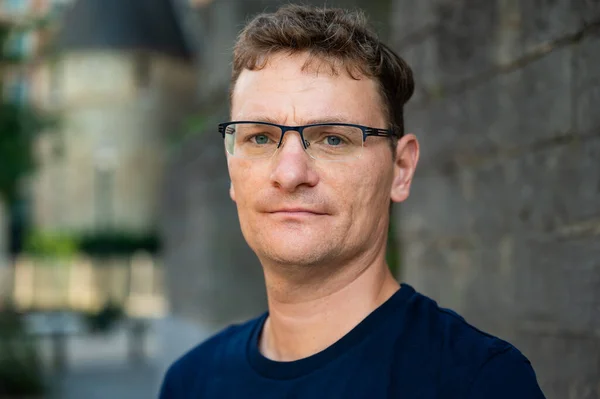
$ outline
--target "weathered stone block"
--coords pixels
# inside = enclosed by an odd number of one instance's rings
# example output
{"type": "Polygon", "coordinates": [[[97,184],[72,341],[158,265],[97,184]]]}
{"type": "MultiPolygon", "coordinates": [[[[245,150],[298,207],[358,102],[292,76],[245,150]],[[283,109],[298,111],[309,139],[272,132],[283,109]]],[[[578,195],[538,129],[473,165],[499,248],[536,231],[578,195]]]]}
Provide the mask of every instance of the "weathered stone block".
{"type": "Polygon", "coordinates": [[[441,306],[454,309],[476,326],[505,338],[515,335],[511,329],[516,307],[513,281],[519,272],[513,260],[515,241],[514,237],[506,236],[490,242],[485,242],[473,237],[459,237],[443,239],[424,240],[405,236],[402,278],[439,302],[441,306]]]}
{"type": "Polygon", "coordinates": [[[411,194],[408,200],[399,205],[399,222],[406,233],[411,234],[422,234],[434,236],[458,236],[468,234],[472,220],[468,202],[463,191],[463,187],[458,175],[444,175],[434,172],[423,174],[417,174],[413,181],[411,194]]]}
{"type": "Polygon", "coordinates": [[[526,52],[542,43],[548,42],[574,33],[581,29],[582,25],[573,10],[572,5],[573,0],[540,0],[536,1],[519,1],[520,16],[517,23],[520,28],[521,34],[522,51],[526,52]]]}
{"type": "Polygon", "coordinates": [[[600,157],[600,138],[582,143],[576,142],[549,148],[544,150],[533,150],[515,158],[501,158],[494,162],[462,172],[468,176],[473,185],[472,194],[469,203],[471,211],[473,233],[488,237],[499,236],[509,232],[515,233],[533,231],[552,231],[565,224],[574,223],[600,216],[600,169],[597,164],[600,157]]]}
{"type": "MultiPolygon", "coordinates": [[[[593,235],[578,237],[544,237],[521,240],[517,246],[514,260],[519,271],[518,278],[514,280],[515,286],[516,302],[519,306],[515,310],[519,325],[534,329],[563,332],[574,335],[590,333],[600,328],[600,254],[599,236],[593,235]]],[[[600,220],[597,225],[600,229],[600,220]]]]}
{"type": "Polygon", "coordinates": [[[409,104],[406,109],[407,129],[420,133],[419,137],[422,141],[423,165],[435,163],[437,168],[445,169],[449,164],[469,162],[484,159],[488,156],[493,156],[499,151],[515,151],[522,147],[549,140],[572,131],[573,113],[572,109],[571,80],[572,75],[571,60],[571,49],[567,48],[556,51],[516,71],[496,77],[464,92],[445,94],[440,91],[438,99],[421,107],[417,104],[409,104]]]}
{"type": "Polygon", "coordinates": [[[550,53],[545,57],[518,70],[504,75],[500,75],[468,92],[466,102],[468,108],[469,124],[457,142],[457,151],[475,155],[482,151],[494,151],[494,149],[514,149],[552,138],[570,131],[572,118],[571,77],[571,50],[567,48],[550,53]]]}
{"type": "MultiPolygon", "coordinates": [[[[598,198],[600,194],[600,169],[597,165],[600,154],[600,138],[578,142],[576,137],[565,143],[559,142],[548,144],[548,148],[532,148],[528,150],[525,142],[515,155],[501,153],[492,159],[466,168],[451,162],[450,158],[461,151],[455,147],[462,142],[458,137],[467,131],[428,127],[438,124],[421,118],[423,129],[433,130],[419,135],[422,146],[423,164],[418,166],[411,195],[401,208],[403,228],[408,232],[425,231],[442,236],[474,234],[479,235],[500,234],[524,230],[548,231],[566,223],[573,223],[588,217],[597,217],[600,213],[598,198]]],[[[442,112],[448,111],[441,107],[432,113],[443,120],[442,112]]],[[[440,101],[439,105],[450,104],[440,101]]],[[[417,122],[412,121],[414,127],[417,122]]],[[[528,138],[514,138],[524,140],[528,138]]]]}
{"type": "MultiPolygon", "coordinates": [[[[438,72],[434,79],[422,79],[428,89],[442,88],[453,87],[469,79],[491,71],[501,65],[509,65],[521,59],[526,55],[562,38],[571,37],[582,29],[585,24],[580,15],[582,9],[594,9],[599,6],[586,3],[585,7],[571,4],[587,0],[547,0],[535,2],[518,2],[510,0],[483,1],[467,0],[449,2],[439,0],[426,2],[419,6],[406,5],[403,1],[396,1],[396,10],[407,10],[404,18],[409,19],[419,15],[428,15],[427,19],[416,19],[417,23],[427,20],[428,29],[421,28],[422,34],[405,37],[403,41],[394,36],[392,42],[402,46],[397,48],[399,51],[421,53],[425,51],[419,47],[427,48],[428,53],[435,49],[435,54],[427,56],[431,60],[436,60],[427,67],[438,72]]],[[[410,31],[413,22],[393,19],[397,25],[404,26],[410,31]]],[[[411,2],[417,4],[422,2],[411,2]]]]}
{"type": "Polygon", "coordinates": [[[441,306],[450,308],[461,313],[467,308],[468,297],[464,286],[470,281],[470,275],[474,272],[473,265],[469,252],[469,248],[447,245],[418,237],[403,235],[402,268],[400,278],[413,286],[419,291],[429,296],[438,302],[441,306]]]}
{"type": "Polygon", "coordinates": [[[439,0],[422,0],[418,1],[408,0],[394,0],[393,3],[390,21],[392,26],[391,29],[392,34],[390,40],[392,44],[404,43],[407,45],[412,45],[410,37],[428,28],[437,24],[435,12],[435,8],[439,0]]]}
{"type": "Polygon", "coordinates": [[[571,0],[571,11],[577,18],[580,24],[585,24],[598,23],[600,20],[600,0],[571,0]]]}
{"type": "Polygon", "coordinates": [[[576,399],[597,399],[600,395],[600,388],[598,384],[598,377],[600,373],[600,338],[591,336],[576,336],[548,331],[534,331],[522,329],[513,342],[530,360],[535,370],[541,387],[547,398],[576,399]]]}
{"type": "Polygon", "coordinates": [[[435,12],[438,25],[435,34],[438,44],[438,66],[442,80],[444,86],[454,84],[487,69],[494,64],[493,50],[496,42],[497,22],[497,10],[495,1],[467,0],[459,1],[438,1],[435,8],[435,12]]]}
{"type": "Polygon", "coordinates": [[[396,48],[397,53],[406,61],[413,71],[413,76],[415,83],[415,92],[409,104],[419,103],[428,98],[436,96],[435,90],[440,86],[440,76],[437,61],[437,47],[438,43],[434,35],[428,33],[418,45],[400,47],[396,48]]]}

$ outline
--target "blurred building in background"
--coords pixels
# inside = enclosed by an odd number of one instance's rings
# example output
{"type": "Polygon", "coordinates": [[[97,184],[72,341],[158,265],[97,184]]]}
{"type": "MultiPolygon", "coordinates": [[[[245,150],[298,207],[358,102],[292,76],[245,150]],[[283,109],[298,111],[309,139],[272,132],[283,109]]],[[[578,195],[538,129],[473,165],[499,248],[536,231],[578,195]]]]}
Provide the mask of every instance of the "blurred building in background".
{"type": "MultiPolygon", "coordinates": [[[[55,250],[64,252],[65,245],[78,246],[83,240],[85,248],[73,248],[74,253],[92,246],[91,263],[108,263],[119,269],[118,263],[129,265],[136,248],[158,254],[158,204],[169,147],[184,133],[185,120],[195,111],[197,92],[197,76],[193,52],[183,35],[174,6],[167,0],[137,1],[27,1],[7,2],[15,17],[39,20],[39,26],[20,32],[10,44],[28,59],[8,80],[5,89],[7,95],[57,115],[58,123],[39,136],[35,148],[37,163],[35,172],[26,185],[28,232],[24,240],[24,253],[37,252],[34,264],[18,261],[16,275],[16,303],[34,307],[65,307],[64,300],[72,295],[61,295],[55,301],[40,293],[51,288],[39,286],[43,279],[32,275],[36,263],[52,263],[55,250]],[[95,261],[96,252],[101,252],[102,258],[95,261]]],[[[129,293],[135,273],[122,269],[98,284],[98,278],[81,278],[90,283],[79,291],[89,291],[96,285],[112,285],[91,296],[86,306],[98,307],[110,299],[122,301],[129,293]]],[[[78,268],[84,268],[83,275],[88,275],[89,262],[77,262],[77,267],[59,269],[66,279],[74,280],[78,268]]],[[[150,263],[157,265],[161,260],[155,257],[150,263]]]]}
{"type": "Polygon", "coordinates": [[[182,121],[192,112],[196,91],[196,71],[193,64],[193,55],[187,46],[169,1],[148,1],[144,2],[79,0],[65,12],[56,43],[56,57],[44,65],[35,83],[36,94],[43,105],[58,111],[61,118],[60,130],[54,135],[45,135],[39,145],[40,168],[33,183],[34,225],[45,231],[74,231],[82,233],[107,230],[146,234],[155,231],[157,222],[157,200],[169,143],[182,130],[182,121]]]}
{"type": "Polygon", "coordinates": [[[9,52],[25,59],[20,67],[10,69],[3,78],[5,96],[19,102],[29,102],[38,107],[50,109],[60,116],[60,123],[53,134],[41,136],[37,148],[39,167],[31,183],[34,227],[46,231],[72,231],[83,233],[101,230],[123,230],[135,233],[155,231],[157,222],[157,198],[168,147],[182,132],[184,119],[194,111],[197,77],[192,51],[187,44],[170,1],[155,0],[145,1],[2,0],[0,11],[3,16],[19,21],[38,20],[40,25],[13,34],[9,44],[9,52]]]}
{"type": "MultiPolygon", "coordinates": [[[[193,45],[189,43],[181,23],[180,8],[168,0],[5,0],[0,3],[0,16],[15,23],[5,51],[20,62],[3,69],[2,93],[9,102],[26,105],[55,116],[56,122],[48,125],[36,137],[34,148],[36,163],[33,173],[23,181],[19,204],[24,226],[9,274],[1,272],[0,303],[6,291],[11,292],[10,301],[32,318],[26,333],[39,337],[44,356],[54,353],[56,364],[69,364],[73,369],[67,376],[66,396],[75,385],[74,397],[88,397],[103,385],[120,387],[105,397],[131,397],[129,391],[151,389],[151,382],[129,386],[125,377],[102,384],[105,373],[101,366],[88,376],[89,385],[78,382],[77,369],[83,364],[119,363],[128,358],[147,360],[155,351],[151,331],[141,321],[161,316],[165,310],[160,252],[159,206],[167,161],[171,151],[188,132],[187,121],[197,109],[198,78],[193,45]],[[115,323],[123,310],[134,322],[118,324],[104,341],[96,338],[96,320],[105,325],[109,317],[115,323]],[[44,337],[69,334],[68,344],[49,352],[44,337]]],[[[157,379],[146,364],[135,363],[129,372],[152,381],[157,379]]],[[[0,225],[0,245],[7,230],[0,225]]]]}

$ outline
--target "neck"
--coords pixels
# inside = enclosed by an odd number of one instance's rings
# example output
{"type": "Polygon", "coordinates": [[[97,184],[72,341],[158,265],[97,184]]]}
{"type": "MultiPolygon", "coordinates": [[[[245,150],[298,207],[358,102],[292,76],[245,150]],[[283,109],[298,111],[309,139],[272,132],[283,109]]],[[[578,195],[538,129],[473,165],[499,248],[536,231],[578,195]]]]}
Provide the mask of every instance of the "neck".
{"type": "Polygon", "coordinates": [[[385,263],[384,255],[380,254],[377,258],[365,263],[362,259],[325,277],[302,279],[296,278],[292,281],[265,268],[269,309],[269,316],[265,323],[259,344],[261,353],[271,359],[281,361],[292,361],[310,356],[323,350],[344,336],[373,311],[393,295],[400,287],[385,263]]]}

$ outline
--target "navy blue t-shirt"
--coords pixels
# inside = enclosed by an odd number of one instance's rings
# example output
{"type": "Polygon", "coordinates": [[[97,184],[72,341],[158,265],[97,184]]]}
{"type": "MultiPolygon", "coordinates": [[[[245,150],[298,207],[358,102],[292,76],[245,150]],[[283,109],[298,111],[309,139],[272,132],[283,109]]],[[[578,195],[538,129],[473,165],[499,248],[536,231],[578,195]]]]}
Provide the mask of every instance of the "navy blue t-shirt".
{"type": "Polygon", "coordinates": [[[337,342],[315,355],[292,362],[279,362],[268,359],[259,352],[258,339],[267,314],[243,324],[230,327],[190,351],[171,366],[164,379],[160,395],[160,399],[236,398],[340,398],[473,399],[520,398],[535,399],[544,398],[529,361],[513,346],[470,325],[454,312],[441,308],[432,300],[416,292],[411,286],[404,284],[395,294],[337,342]]]}

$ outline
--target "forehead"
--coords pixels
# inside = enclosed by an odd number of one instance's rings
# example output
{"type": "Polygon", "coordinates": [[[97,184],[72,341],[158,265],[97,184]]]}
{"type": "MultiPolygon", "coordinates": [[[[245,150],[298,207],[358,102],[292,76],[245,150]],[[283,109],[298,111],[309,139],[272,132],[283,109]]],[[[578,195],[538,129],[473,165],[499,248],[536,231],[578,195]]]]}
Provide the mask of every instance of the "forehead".
{"type": "Polygon", "coordinates": [[[381,125],[384,121],[382,103],[377,84],[374,80],[365,76],[351,76],[343,66],[334,70],[329,63],[313,60],[307,64],[308,54],[276,54],[271,57],[262,69],[254,70],[243,69],[237,80],[232,94],[231,113],[234,120],[263,118],[280,123],[294,123],[299,124],[308,123],[313,120],[323,120],[329,117],[355,123],[381,125]]]}

